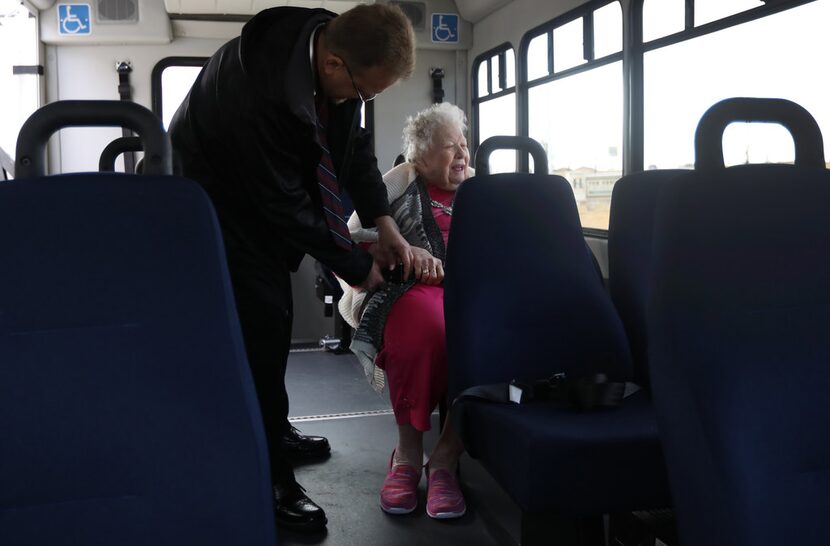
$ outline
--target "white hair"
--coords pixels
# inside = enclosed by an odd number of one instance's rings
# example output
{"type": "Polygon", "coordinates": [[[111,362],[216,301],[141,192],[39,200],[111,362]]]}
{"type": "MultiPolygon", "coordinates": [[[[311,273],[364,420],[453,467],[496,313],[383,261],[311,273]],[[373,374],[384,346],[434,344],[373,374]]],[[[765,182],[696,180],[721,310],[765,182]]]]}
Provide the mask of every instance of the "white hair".
{"type": "Polygon", "coordinates": [[[449,126],[458,128],[462,134],[466,133],[467,127],[467,120],[463,111],[458,107],[450,103],[434,104],[412,116],[408,117],[403,132],[403,153],[407,161],[413,162],[422,157],[432,146],[434,135],[437,129],[449,126]]]}

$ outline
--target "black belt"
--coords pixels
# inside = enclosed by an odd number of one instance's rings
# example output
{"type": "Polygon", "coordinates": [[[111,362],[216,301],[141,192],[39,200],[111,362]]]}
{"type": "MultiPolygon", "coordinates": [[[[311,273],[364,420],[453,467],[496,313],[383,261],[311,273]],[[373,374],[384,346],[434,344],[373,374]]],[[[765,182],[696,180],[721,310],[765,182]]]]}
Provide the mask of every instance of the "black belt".
{"type": "Polygon", "coordinates": [[[556,373],[550,377],[530,382],[512,381],[508,384],[503,383],[499,384],[479,385],[466,389],[455,398],[453,405],[460,400],[471,398],[499,403],[511,403],[522,404],[542,401],[555,403],[563,407],[586,411],[599,408],[612,408],[618,406],[625,397],[629,396],[640,389],[635,383],[609,381],[605,374],[599,373],[569,379],[564,373],[556,373]]]}

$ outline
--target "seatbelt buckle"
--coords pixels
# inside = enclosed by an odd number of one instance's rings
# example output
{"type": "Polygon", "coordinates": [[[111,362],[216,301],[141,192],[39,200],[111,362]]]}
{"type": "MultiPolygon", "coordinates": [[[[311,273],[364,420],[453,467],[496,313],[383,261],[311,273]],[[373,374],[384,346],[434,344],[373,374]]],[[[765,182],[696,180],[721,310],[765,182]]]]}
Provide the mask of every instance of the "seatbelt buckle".
{"type": "Polygon", "coordinates": [[[564,396],[565,384],[567,380],[567,375],[563,372],[553,374],[547,378],[535,381],[533,385],[533,398],[539,400],[544,400],[548,401],[555,400],[561,400],[564,396]]]}
{"type": "Polygon", "coordinates": [[[508,384],[508,398],[510,402],[517,404],[527,403],[534,399],[534,386],[514,379],[508,384]]]}
{"type": "Polygon", "coordinates": [[[508,386],[508,398],[510,402],[518,404],[525,403],[535,400],[555,400],[562,397],[562,389],[566,379],[566,374],[562,372],[556,373],[545,379],[535,381],[530,384],[521,382],[515,379],[511,380],[508,386]]]}

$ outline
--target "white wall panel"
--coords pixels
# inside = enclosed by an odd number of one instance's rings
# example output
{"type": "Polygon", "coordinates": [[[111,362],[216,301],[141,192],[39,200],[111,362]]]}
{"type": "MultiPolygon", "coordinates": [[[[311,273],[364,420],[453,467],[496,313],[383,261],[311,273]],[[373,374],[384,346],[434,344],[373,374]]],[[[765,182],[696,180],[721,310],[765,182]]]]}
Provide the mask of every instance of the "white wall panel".
{"type": "Polygon", "coordinates": [[[454,0],[457,6],[459,11],[465,19],[475,24],[482,19],[497,9],[513,1],[514,0],[454,0]]]}
{"type": "MultiPolygon", "coordinates": [[[[134,101],[148,108],[151,106],[151,72],[156,63],[164,57],[173,56],[211,56],[226,40],[193,39],[183,38],[167,46],[148,45],[140,46],[110,46],[105,48],[93,46],[50,46],[47,56],[47,101],[75,99],[95,99],[118,100],[116,62],[128,60],[132,63],[131,81],[134,101]]],[[[97,170],[99,154],[107,144],[121,134],[120,129],[104,128],[80,128],[63,130],[59,134],[60,144],[59,163],[53,160],[50,164],[51,172],[71,172],[97,170]]],[[[56,148],[50,148],[50,153],[57,152],[56,148]]]]}
{"type": "Polygon", "coordinates": [[[455,51],[418,50],[416,68],[412,78],[388,89],[375,99],[375,149],[380,171],[384,172],[393,166],[395,157],[402,151],[402,130],[407,117],[432,104],[432,80],[430,76],[430,69],[439,67],[444,69],[445,75],[443,82],[446,102],[456,103],[464,98],[456,98],[455,71],[455,51]]]}
{"type": "Polygon", "coordinates": [[[63,0],[59,3],[40,13],[40,25],[41,41],[47,44],[64,44],[79,45],[102,44],[167,44],[173,39],[170,22],[161,0],[138,0],[138,22],[99,22],[96,11],[96,3],[92,0],[63,0]],[[88,34],[66,35],[60,33],[58,17],[59,5],[90,5],[90,27],[88,34]]]}

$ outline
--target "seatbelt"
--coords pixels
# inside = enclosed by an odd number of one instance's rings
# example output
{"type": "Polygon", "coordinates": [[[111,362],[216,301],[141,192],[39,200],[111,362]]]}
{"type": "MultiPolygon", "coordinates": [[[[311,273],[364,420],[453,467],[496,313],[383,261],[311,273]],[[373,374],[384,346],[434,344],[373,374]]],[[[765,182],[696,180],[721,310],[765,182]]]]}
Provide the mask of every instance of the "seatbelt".
{"type": "MultiPolygon", "coordinates": [[[[121,61],[116,64],[116,68],[119,78],[118,92],[121,101],[132,102],[132,90],[130,84],[130,74],[132,70],[130,61],[121,61]]],[[[123,154],[124,158],[125,172],[132,174],[135,172],[135,152],[126,152],[123,154]]],[[[134,132],[124,127],[121,134],[125,137],[130,137],[134,136],[134,132]]]]}
{"type": "Polygon", "coordinates": [[[464,399],[475,399],[498,403],[508,403],[523,404],[543,401],[556,403],[562,407],[586,411],[599,408],[611,408],[619,406],[623,399],[640,390],[639,386],[630,382],[610,382],[606,375],[601,373],[593,374],[570,379],[563,373],[557,373],[547,378],[527,383],[514,380],[509,383],[479,385],[468,388],[461,392],[453,402],[453,405],[464,399]]]}
{"type": "Polygon", "coordinates": [[[445,75],[443,68],[435,68],[430,73],[433,83],[432,94],[433,104],[442,103],[445,95],[442,84],[442,81],[445,75]]]}

